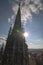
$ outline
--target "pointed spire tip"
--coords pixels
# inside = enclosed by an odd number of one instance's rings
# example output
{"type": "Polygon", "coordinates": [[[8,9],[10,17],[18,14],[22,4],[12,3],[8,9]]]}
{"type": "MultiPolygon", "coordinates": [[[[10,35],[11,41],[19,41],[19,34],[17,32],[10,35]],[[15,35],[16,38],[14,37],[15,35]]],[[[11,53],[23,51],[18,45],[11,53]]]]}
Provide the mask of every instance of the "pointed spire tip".
{"type": "Polygon", "coordinates": [[[20,4],[19,2],[19,6],[20,8],[20,4]]]}

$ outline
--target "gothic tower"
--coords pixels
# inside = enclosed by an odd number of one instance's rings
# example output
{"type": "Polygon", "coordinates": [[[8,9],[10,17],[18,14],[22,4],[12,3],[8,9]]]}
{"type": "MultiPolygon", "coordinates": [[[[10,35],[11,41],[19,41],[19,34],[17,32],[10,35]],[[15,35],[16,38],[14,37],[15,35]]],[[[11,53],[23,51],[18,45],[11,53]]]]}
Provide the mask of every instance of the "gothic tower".
{"type": "Polygon", "coordinates": [[[24,32],[22,27],[21,24],[21,18],[20,5],[19,6],[19,7],[16,17],[14,25],[12,31],[10,26],[10,29],[7,40],[6,45],[4,52],[2,63],[2,65],[29,65],[28,51],[27,44],[25,42],[25,37],[23,35],[24,32]]]}

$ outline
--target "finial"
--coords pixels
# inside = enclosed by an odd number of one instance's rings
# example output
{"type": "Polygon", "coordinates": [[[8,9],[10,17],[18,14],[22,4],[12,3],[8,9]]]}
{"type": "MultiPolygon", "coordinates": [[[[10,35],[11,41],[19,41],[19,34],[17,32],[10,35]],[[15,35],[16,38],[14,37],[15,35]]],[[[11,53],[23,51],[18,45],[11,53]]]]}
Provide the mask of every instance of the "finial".
{"type": "Polygon", "coordinates": [[[20,4],[19,2],[19,6],[20,8],[20,4]]]}
{"type": "Polygon", "coordinates": [[[19,8],[20,6],[20,1],[19,3],[19,8]]]}

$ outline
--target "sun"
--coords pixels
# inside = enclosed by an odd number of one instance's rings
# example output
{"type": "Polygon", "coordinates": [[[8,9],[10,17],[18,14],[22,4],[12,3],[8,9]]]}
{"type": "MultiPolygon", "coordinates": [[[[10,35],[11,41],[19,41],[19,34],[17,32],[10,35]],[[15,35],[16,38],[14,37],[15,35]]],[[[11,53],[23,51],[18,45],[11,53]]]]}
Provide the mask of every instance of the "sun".
{"type": "Polygon", "coordinates": [[[26,32],[25,31],[23,35],[25,36],[23,37],[28,37],[28,33],[26,32]]]}

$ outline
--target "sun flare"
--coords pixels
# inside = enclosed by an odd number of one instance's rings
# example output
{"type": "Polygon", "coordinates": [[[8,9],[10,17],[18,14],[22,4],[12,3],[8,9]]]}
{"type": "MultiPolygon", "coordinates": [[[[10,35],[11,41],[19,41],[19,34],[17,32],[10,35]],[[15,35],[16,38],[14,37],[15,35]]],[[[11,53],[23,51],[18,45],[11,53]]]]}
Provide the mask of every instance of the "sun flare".
{"type": "Polygon", "coordinates": [[[28,33],[26,32],[25,31],[23,35],[25,36],[23,37],[28,37],[28,33]]]}

